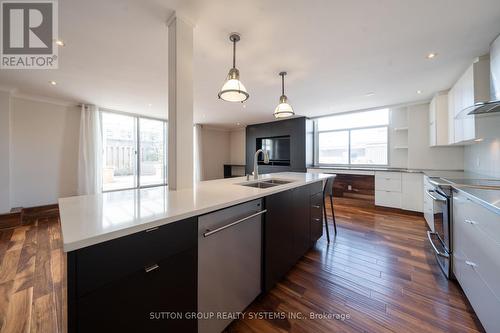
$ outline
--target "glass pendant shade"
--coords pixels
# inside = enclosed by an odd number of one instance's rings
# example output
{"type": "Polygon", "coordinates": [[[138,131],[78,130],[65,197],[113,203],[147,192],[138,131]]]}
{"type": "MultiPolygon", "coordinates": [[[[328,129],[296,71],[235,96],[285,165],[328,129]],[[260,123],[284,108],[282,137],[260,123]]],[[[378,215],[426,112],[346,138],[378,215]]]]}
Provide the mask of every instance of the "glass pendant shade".
{"type": "Polygon", "coordinates": [[[284,72],[280,72],[279,74],[282,78],[282,94],[280,97],[280,102],[276,108],[275,109],[274,114],[275,118],[284,118],[289,117],[294,115],[294,113],[293,109],[289,103],[288,104],[288,99],[286,95],[284,93],[284,76],[288,73],[284,72]]]}
{"type": "Polygon", "coordinates": [[[237,69],[232,68],[229,73],[227,81],[225,82],[218,95],[219,98],[230,102],[243,102],[245,101],[250,97],[245,87],[239,79],[239,74],[237,69]]]}
{"type": "Polygon", "coordinates": [[[218,97],[223,100],[231,102],[242,102],[246,101],[250,97],[245,87],[239,79],[239,71],[236,67],[236,44],[240,39],[240,35],[236,33],[232,33],[229,38],[233,45],[233,67],[229,71],[227,79],[223,86],[218,94],[218,97]]]}
{"type": "Polygon", "coordinates": [[[283,94],[280,98],[280,102],[276,108],[275,109],[274,114],[275,118],[284,118],[289,117],[294,115],[294,113],[293,109],[289,103],[288,105],[287,97],[283,94]]]}

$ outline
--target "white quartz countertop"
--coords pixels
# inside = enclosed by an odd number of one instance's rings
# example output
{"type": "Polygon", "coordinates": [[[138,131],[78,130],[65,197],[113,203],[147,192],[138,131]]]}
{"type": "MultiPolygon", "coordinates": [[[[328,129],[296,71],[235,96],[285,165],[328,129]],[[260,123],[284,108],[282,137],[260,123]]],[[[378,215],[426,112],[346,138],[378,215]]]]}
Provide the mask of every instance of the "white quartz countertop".
{"type": "MultiPolygon", "coordinates": [[[[258,180],[271,178],[293,181],[290,183],[262,189],[238,185],[247,182],[246,177],[231,178],[199,182],[191,189],[171,191],[165,186],[142,189],[126,190],[93,195],[69,197],[59,199],[59,206],[62,230],[63,246],[65,252],[71,251],[145,230],[191,217],[200,215],[279,192],[323,180],[334,175],[318,173],[302,173],[286,172],[260,175],[258,180]]],[[[250,182],[255,181],[251,178],[250,182]]]]}

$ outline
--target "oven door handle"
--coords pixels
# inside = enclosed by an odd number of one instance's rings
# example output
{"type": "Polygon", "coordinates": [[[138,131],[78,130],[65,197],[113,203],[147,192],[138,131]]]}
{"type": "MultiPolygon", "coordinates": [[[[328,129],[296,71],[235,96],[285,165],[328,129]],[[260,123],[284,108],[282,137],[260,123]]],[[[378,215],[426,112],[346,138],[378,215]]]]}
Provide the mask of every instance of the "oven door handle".
{"type": "Polygon", "coordinates": [[[447,200],[447,199],[438,194],[435,190],[426,190],[426,194],[435,201],[446,202],[447,200]],[[431,194],[434,193],[435,195],[431,194]]]}
{"type": "MultiPolygon", "coordinates": [[[[430,235],[437,235],[437,233],[435,232],[427,231],[427,236],[431,245],[433,249],[437,255],[445,258],[449,258],[449,254],[445,252],[441,252],[437,249],[432,240],[432,236],[430,235]]],[[[439,235],[438,238],[439,240],[439,235]]]]}

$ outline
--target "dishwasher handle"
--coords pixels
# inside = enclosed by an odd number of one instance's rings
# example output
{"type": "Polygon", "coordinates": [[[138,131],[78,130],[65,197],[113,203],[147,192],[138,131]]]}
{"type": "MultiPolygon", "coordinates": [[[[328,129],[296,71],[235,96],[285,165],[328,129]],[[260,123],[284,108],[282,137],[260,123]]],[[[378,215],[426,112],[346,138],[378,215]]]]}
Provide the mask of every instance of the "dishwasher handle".
{"type": "Polygon", "coordinates": [[[203,234],[204,238],[212,235],[223,230],[243,222],[254,217],[258,216],[267,212],[267,210],[265,209],[235,221],[213,230],[207,229],[207,231],[203,234]]]}

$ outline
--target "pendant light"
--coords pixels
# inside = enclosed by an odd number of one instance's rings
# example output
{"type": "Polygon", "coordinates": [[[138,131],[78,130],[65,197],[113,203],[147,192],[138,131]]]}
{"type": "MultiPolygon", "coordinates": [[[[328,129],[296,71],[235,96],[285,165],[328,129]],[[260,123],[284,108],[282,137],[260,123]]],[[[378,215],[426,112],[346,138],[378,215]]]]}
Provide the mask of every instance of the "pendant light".
{"type": "Polygon", "coordinates": [[[281,76],[282,80],[282,94],[279,99],[279,103],[274,112],[275,119],[276,118],[284,118],[289,117],[294,115],[294,113],[293,109],[289,103],[288,105],[288,99],[286,95],[284,93],[284,76],[287,75],[287,72],[280,72],[279,75],[281,76]]]}
{"type": "Polygon", "coordinates": [[[231,102],[242,102],[246,101],[250,97],[244,86],[239,79],[239,70],[236,68],[235,63],[236,43],[240,40],[240,35],[237,33],[232,33],[229,38],[233,45],[233,67],[229,71],[227,79],[223,86],[218,94],[218,98],[231,102]]]}

